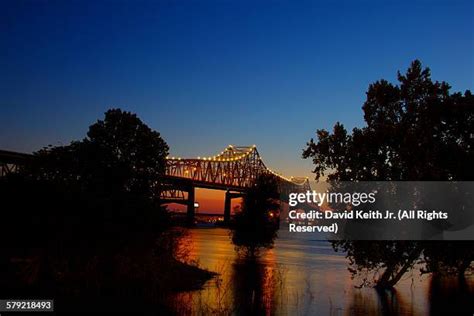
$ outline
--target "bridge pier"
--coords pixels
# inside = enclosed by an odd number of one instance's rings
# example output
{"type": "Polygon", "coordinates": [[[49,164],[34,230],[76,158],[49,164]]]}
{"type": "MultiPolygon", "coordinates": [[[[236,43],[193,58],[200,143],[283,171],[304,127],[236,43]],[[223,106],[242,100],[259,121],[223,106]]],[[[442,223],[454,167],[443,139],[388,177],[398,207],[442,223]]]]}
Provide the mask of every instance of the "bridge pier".
{"type": "Polygon", "coordinates": [[[225,196],[224,214],[224,223],[228,223],[230,222],[231,204],[231,198],[229,190],[227,190],[225,196]]]}
{"type": "Polygon", "coordinates": [[[191,185],[188,189],[187,211],[187,219],[188,225],[194,225],[195,211],[195,205],[194,207],[195,201],[195,190],[194,186],[191,185]]]}
{"type": "Polygon", "coordinates": [[[231,208],[231,200],[234,198],[239,198],[244,196],[244,193],[233,193],[229,191],[231,190],[227,190],[225,195],[224,214],[224,223],[228,224],[230,222],[231,208]]]}

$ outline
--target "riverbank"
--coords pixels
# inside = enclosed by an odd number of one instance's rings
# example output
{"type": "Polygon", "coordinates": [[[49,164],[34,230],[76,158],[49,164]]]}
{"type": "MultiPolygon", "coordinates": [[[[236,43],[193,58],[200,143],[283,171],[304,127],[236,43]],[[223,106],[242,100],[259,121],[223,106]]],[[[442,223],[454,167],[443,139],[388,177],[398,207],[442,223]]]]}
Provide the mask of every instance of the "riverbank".
{"type": "Polygon", "coordinates": [[[217,275],[213,272],[202,268],[195,262],[178,259],[179,255],[172,249],[167,249],[162,247],[176,248],[174,244],[180,242],[181,238],[171,232],[163,234],[152,243],[142,244],[134,243],[118,251],[112,252],[110,248],[82,249],[74,249],[77,251],[58,252],[58,249],[12,249],[2,254],[0,278],[0,297],[55,299],[55,309],[59,314],[82,313],[93,311],[108,312],[119,312],[139,310],[171,312],[165,304],[169,296],[177,293],[194,291],[202,289],[205,283],[217,275]]]}

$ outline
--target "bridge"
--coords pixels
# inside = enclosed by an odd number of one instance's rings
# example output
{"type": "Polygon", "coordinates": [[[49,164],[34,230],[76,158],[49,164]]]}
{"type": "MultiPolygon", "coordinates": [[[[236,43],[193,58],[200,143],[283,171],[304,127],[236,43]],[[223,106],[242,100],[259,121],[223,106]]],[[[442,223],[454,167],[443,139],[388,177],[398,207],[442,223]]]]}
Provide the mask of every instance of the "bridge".
{"type": "MultiPolygon", "coordinates": [[[[279,191],[282,197],[288,196],[288,192],[305,192],[310,189],[308,178],[296,177],[288,178],[268,168],[259,154],[256,146],[236,146],[230,145],[215,156],[194,158],[166,157],[166,175],[157,183],[156,192],[160,204],[178,203],[187,206],[187,217],[189,222],[193,222],[195,214],[195,188],[206,188],[226,191],[224,205],[224,219],[227,223],[230,219],[232,199],[242,197],[248,189],[261,174],[273,174],[278,181],[279,191]]],[[[10,151],[0,150],[0,176],[4,176],[9,173],[16,172],[32,158],[32,154],[19,153],[10,151]]]]}
{"type": "Polygon", "coordinates": [[[26,164],[33,156],[29,154],[3,150],[0,150],[0,177],[5,176],[8,174],[18,172],[22,166],[26,164]]]}
{"type": "Polygon", "coordinates": [[[284,197],[290,192],[305,192],[310,189],[308,178],[296,177],[288,178],[268,168],[259,154],[256,146],[238,146],[230,145],[221,152],[214,156],[193,158],[167,157],[166,164],[166,176],[159,187],[161,204],[172,203],[186,204],[187,208],[188,221],[192,221],[194,217],[195,187],[222,190],[226,191],[224,206],[224,221],[228,222],[230,218],[231,199],[243,196],[247,190],[261,174],[273,174],[278,181],[279,192],[284,197]]]}

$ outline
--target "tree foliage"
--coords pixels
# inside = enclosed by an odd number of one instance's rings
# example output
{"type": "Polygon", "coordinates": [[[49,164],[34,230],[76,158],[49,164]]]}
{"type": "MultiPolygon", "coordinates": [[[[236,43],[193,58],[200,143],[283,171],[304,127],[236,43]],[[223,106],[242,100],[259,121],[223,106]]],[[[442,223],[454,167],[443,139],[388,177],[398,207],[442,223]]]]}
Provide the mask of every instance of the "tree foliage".
{"type": "MultiPolygon", "coordinates": [[[[429,68],[423,68],[420,61],[415,60],[404,74],[398,73],[399,84],[395,85],[385,80],[379,80],[369,86],[363,109],[366,126],[361,128],[354,128],[350,134],[341,123],[337,122],[331,133],[323,129],[316,131],[317,140],[310,140],[303,152],[303,157],[312,159],[317,180],[326,176],[329,181],[393,181],[474,180],[474,168],[474,97],[469,90],[464,93],[450,93],[450,86],[445,82],[432,81],[429,68]]],[[[371,271],[384,272],[375,280],[378,287],[392,287],[407,270],[411,268],[423,250],[428,248],[426,243],[413,241],[401,242],[342,241],[334,243],[334,248],[346,251],[352,266],[353,275],[371,271]]],[[[441,261],[470,263],[474,258],[474,246],[470,242],[467,252],[464,245],[457,248],[455,243],[451,245],[450,261],[446,256],[436,255],[441,247],[430,247],[429,266],[437,266],[441,261]]]]}
{"type": "Polygon", "coordinates": [[[105,118],[90,126],[88,136],[80,141],[75,141],[68,145],[45,148],[35,153],[32,162],[19,174],[1,180],[2,191],[8,193],[6,200],[10,212],[6,212],[1,224],[2,231],[7,237],[15,228],[21,236],[39,235],[36,240],[25,240],[25,246],[35,242],[45,245],[49,243],[81,244],[90,245],[91,239],[98,243],[109,241],[118,245],[123,241],[132,240],[132,236],[158,231],[164,228],[166,220],[166,213],[153,202],[153,187],[164,173],[165,167],[165,158],[168,152],[168,146],[159,133],[152,130],[147,126],[134,114],[117,109],[111,109],[105,113],[105,118]],[[21,222],[24,229],[18,229],[18,222],[21,222]]]}
{"type": "Polygon", "coordinates": [[[104,193],[121,192],[129,192],[145,197],[153,197],[153,186],[165,172],[165,161],[169,148],[158,132],[152,130],[134,114],[117,109],[111,109],[106,112],[104,120],[100,120],[90,126],[86,138],[81,141],[73,142],[69,145],[45,148],[36,153],[37,160],[32,173],[39,177],[72,183],[79,182],[86,189],[104,193]]]}
{"type": "Polygon", "coordinates": [[[278,199],[280,198],[278,188],[278,184],[275,176],[268,174],[262,174],[256,179],[254,184],[246,193],[243,199],[241,211],[235,215],[235,219],[232,227],[232,241],[237,248],[245,250],[249,256],[255,256],[260,248],[271,248],[277,235],[278,225],[277,220],[279,220],[278,214],[279,206],[278,199]]]}

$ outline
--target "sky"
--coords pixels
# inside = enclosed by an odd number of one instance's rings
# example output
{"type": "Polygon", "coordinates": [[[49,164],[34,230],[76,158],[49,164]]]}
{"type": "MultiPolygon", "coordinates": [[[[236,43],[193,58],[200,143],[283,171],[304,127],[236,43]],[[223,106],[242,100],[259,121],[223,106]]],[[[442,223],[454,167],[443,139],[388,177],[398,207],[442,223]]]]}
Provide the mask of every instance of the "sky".
{"type": "Polygon", "coordinates": [[[302,150],[318,128],[330,129],[338,120],[349,128],[364,126],[362,108],[368,84],[382,78],[395,82],[397,70],[405,71],[412,60],[417,58],[432,69],[432,79],[448,81],[456,92],[474,88],[474,1],[468,1],[270,1],[48,1],[0,0],[0,149],[31,152],[49,144],[57,145],[84,138],[89,125],[102,118],[107,109],[117,107],[136,113],[150,127],[160,132],[170,147],[170,155],[183,157],[212,156],[228,145],[256,145],[267,166],[288,176],[311,176],[311,161],[301,159],[302,150]]]}

